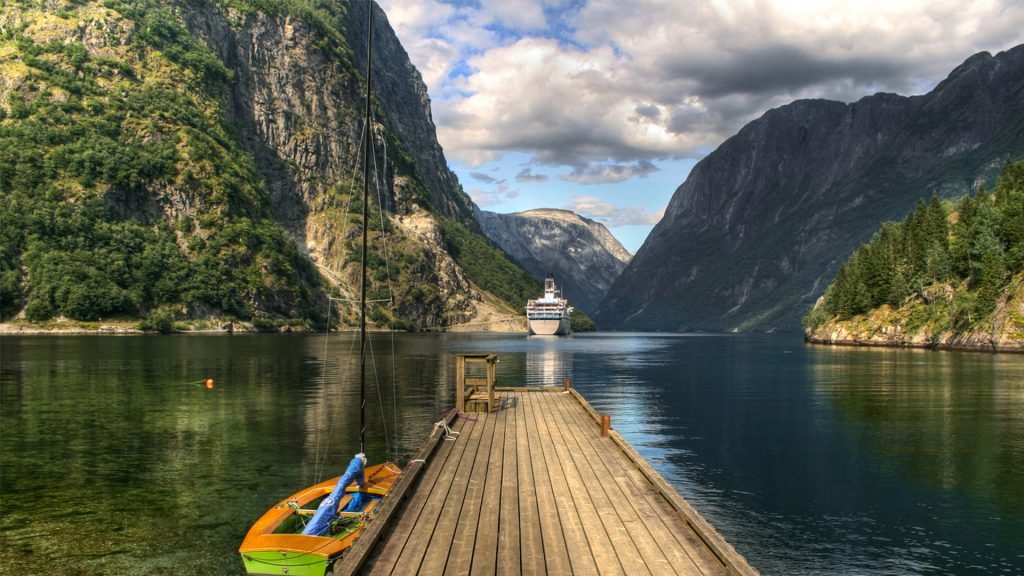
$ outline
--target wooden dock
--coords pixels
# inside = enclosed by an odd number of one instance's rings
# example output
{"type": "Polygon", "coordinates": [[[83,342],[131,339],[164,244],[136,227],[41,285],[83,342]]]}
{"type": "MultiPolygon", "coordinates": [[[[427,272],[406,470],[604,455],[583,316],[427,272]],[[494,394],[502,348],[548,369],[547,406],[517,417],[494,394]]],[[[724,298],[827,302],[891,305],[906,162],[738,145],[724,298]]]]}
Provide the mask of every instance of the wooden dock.
{"type": "Polygon", "coordinates": [[[497,388],[496,411],[450,415],[446,420],[458,435],[446,440],[443,427],[438,426],[355,547],[335,567],[334,574],[617,574],[754,575],[758,574],[617,432],[601,428],[601,416],[569,385],[552,388],[497,388]]]}

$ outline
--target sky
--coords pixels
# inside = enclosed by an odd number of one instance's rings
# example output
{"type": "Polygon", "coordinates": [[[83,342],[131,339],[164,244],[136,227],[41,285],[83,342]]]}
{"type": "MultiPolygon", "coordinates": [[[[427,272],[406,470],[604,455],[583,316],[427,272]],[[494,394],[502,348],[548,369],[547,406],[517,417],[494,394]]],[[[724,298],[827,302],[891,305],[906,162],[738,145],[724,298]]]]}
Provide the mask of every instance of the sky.
{"type": "Polygon", "coordinates": [[[1024,42],[1024,3],[1019,0],[965,0],[785,0],[377,0],[428,87],[439,141],[464,188],[481,209],[507,213],[537,208],[565,208],[605,224],[632,254],[636,252],[693,166],[741,127],[770,109],[803,98],[825,98],[848,102],[882,91],[910,95],[926,93],[968,57],[983,50],[994,54],[1024,42]]]}

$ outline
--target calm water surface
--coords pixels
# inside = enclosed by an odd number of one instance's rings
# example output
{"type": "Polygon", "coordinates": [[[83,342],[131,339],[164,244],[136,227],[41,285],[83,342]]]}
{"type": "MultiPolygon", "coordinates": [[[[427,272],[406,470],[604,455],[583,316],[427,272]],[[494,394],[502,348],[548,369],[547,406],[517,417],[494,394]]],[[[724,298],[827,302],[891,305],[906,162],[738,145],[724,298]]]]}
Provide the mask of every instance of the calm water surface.
{"type": "MultiPolygon", "coordinates": [[[[368,452],[404,463],[419,447],[435,420],[453,404],[454,352],[497,352],[499,384],[558,384],[567,375],[657,469],[763,574],[1024,574],[1024,355],[807,347],[798,336],[739,336],[612,334],[554,338],[476,335],[373,335],[379,390],[370,384],[368,452]]],[[[249,525],[270,505],[305,484],[339,473],[358,446],[357,368],[349,336],[262,335],[258,336],[0,337],[0,572],[6,576],[37,574],[243,574],[236,550],[249,525]],[[215,378],[212,391],[198,381],[215,378]]]]}

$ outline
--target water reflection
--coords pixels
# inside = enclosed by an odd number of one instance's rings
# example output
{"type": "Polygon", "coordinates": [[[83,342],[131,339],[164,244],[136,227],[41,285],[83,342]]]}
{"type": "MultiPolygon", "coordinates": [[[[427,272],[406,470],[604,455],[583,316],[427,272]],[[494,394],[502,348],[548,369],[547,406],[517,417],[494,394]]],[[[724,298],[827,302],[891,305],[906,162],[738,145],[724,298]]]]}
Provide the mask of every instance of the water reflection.
{"type": "Polygon", "coordinates": [[[573,370],[573,352],[569,350],[562,350],[560,346],[562,338],[555,336],[535,336],[530,338],[530,346],[526,354],[526,371],[525,384],[532,386],[552,386],[561,385],[566,378],[572,378],[573,370]]]}
{"type": "Polygon", "coordinates": [[[856,441],[880,457],[879,466],[912,482],[944,490],[954,490],[1010,522],[1024,522],[1024,486],[1017,463],[1024,462],[1024,364],[1019,357],[971,353],[940,353],[919,350],[901,351],[866,349],[817,349],[810,365],[818,393],[835,404],[856,441]]]}

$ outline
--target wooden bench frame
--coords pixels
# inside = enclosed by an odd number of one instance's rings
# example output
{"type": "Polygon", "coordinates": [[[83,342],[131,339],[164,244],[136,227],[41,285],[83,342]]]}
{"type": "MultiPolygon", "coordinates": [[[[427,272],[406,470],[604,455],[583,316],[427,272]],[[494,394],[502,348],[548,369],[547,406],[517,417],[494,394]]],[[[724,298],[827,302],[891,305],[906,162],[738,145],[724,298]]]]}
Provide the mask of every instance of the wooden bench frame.
{"type": "Polygon", "coordinates": [[[456,407],[459,411],[468,412],[475,412],[482,411],[478,408],[483,404],[485,412],[493,412],[497,410],[501,397],[495,394],[497,354],[457,354],[456,359],[456,407]],[[467,369],[467,365],[481,364],[486,363],[485,376],[470,375],[467,369]]]}

